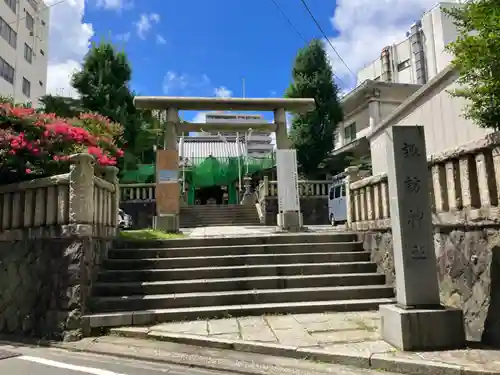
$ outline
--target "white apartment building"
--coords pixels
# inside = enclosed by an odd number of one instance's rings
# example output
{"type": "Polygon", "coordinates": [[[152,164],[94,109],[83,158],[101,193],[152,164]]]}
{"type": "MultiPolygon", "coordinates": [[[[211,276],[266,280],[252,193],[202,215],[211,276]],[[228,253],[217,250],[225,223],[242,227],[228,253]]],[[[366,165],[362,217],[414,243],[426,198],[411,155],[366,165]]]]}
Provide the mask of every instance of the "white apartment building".
{"type": "Polygon", "coordinates": [[[360,70],[357,75],[358,85],[367,80],[423,85],[447,67],[451,61],[452,57],[445,49],[446,45],[458,38],[458,31],[452,20],[443,10],[459,6],[459,1],[453,2],[440,2],[431,9],[423,14],[422,18],[414,23],[406,34],[406,38],[400,42],[383,48],[379,57],[360,70]]]}
{"type": "MultiPolygon", "coordinates": [[[[206,114],[206,123],[230,123],[241,124],[241,132],[220,132],[220,135],[224,137],[228,142],[235,142],[238,135],[240,142],[245,142],[245,137],[247,137],[247,143],[248,155],[254,157],[261,157],[266,155],[273,151],[274,147],[272,143],[271,133],[268,132],[256,131],[249,132],[248,129],[252,123],[261,123],[265,121],[262,115],[258,114],[248,114],[212,112],[206,114]]],[[[218,137],[218,133],[205,132],[200,135],[218,137]]]]}
{"type": "Polygon", "coordinates": [[[49,9],[42,0],[0,0],[0,96],[12,96],[16,102],[31,102],[33,106],[38,106],[38,99],[46,93],[47,69],[48,63],[49,9]]]}
{"type": "Polygon", "coordinates": [[[441,2],[423,14],[422,18],[413,24],[407,33],[405,39],[398,43],[383,48],[379,57],[359,71],[357,76],[358,86],[348,94],[342,98],[341,102],[344,112],[344,121],[338,125],[335,136],[334,156],[347,152],[360,156],[370,156],[370,147],[367,137],[377,126],[381,122],[431,80],[448,67],[452,57],[445,49],[446,44],[457,39],[458,32],[450,17],[446,15],[443,9],[460,6],[458,2],[441,2]]]}

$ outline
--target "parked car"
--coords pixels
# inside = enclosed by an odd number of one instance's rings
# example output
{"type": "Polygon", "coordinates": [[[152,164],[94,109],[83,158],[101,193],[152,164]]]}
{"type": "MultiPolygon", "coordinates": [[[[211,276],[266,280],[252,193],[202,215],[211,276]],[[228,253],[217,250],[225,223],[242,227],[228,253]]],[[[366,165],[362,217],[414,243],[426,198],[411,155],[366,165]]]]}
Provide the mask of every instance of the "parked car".
{"type": "Polygon", "coordinates": [[[122,209],[119,209],[118,214],[118,224],[121,229],[127,229],[132,227],[132,219],[131,215],[126,214],[122,209]]]}

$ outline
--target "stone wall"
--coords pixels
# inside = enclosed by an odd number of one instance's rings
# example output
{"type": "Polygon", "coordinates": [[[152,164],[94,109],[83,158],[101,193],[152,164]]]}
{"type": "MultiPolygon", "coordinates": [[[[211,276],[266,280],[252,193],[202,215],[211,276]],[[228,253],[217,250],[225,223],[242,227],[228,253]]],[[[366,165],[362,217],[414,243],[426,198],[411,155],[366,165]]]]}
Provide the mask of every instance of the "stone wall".
{"type": "Polygon", "coordinates": [[[117,169],[112,167],[101,170],[94,169],[93,157],[87,153],[73,156],[70,172],[66,174],[8,185],[0,186],[0,333],[4,333],[53,339],[72,340],[80,338],[85,330],[80,317],[89,311],[89,299],[90,289],[97,275],[99,267],[116,234],[118,199],[117,169]]]}
{"type": "Polygon", "coordinates": [[[0,240],[0,313],[0,333],[4,333],[67,341],[81,338],[84,330],[81,318],[89,310],[88,299],[92,283],[96,278],[99,267],[112,244],[113,236],[95,235],[86,235],[87,229],[63,227],[37,229],[36,235],[31,231],[19,232],[17,238],[0,240]]]}
{"type": "MultiPolygon", "coordinates": [[[[321,196],[317,197],[300,197],[300,208],[302,212],[304,225],[324,225],[329,224],[328,198],[325,196],[321,196]]],[[[262,210],[265,215],[265,225],[277,225],[278,203],[277,197],[265,197],[260,203],[262,210]]]]}
{"type": "MultiPolygon", "coordinates": [[[[443,305],[460,308],[464,310],[465,327],[468,340],[475,341],[480,341],[500,348],[500,228],[457,228],[446,230],[435,230],[434,241],[437,260],[437,272],[440,285],[441,301],[443,305]]],[[[372,260],[377,263],[378,271],[384,273],[389,284],[394,286],[395,280],[392,240],[392,235],[390,231],[378,231],[376,232],[363,232],[359,234],[360,239],[364,244],[365,249],[371,251],[372,260]]]]}
{"type": "MultiPolygon", "coordinates": [[[[500,168],[500,133],[493,133],[487,137],[429,157],[429,191],[431,198],[437,276],[440,284],[441,304],[463,309],[464,323],[468,339],[483,342],[496,347],[500,347],[500,168]]],[[[394,286],[395,276],[391,227],[391,210],[387,174],[381,174],[361,179],[352,168],[348,173],[348,227],[358,232],[366,250],[370,251],[373,261],[377,263],[379,271],[387,275],[387,282],[394,286]]]]}

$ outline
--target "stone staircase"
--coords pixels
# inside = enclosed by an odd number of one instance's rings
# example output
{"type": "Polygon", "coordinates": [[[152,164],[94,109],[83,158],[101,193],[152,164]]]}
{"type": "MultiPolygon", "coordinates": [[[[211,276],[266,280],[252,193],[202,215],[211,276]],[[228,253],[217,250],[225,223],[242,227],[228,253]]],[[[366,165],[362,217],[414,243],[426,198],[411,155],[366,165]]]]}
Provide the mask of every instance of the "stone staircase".
{"type": "Polygon", "coordinates": [[[180,212],[180,228],[190,228],[210,226],[225,226],[232,225],[249,226],[260,225],[260,221],[258,215],[256,207],[253,205],[249,206],[243,205],[236,204],[232,205],[192,205],[182,206],[180,212]]]}
{"type": "Polygon", "coordinates": [[[377,273],[375,265],[354,234],[335,233],[321,234],[293,234],[258,237],[223,238],[196,238],[162,241],[118,242],[105,261],[92,290],[91,303],[92,313],[83,317],[87,327],[94,328],[140,325],[146,325],[175,320],[282,313],[303,313],[331,311],[355,311],[377,309],[380,304],[393,302],[393,289],[385,284],[384,275],[377,273]]]}

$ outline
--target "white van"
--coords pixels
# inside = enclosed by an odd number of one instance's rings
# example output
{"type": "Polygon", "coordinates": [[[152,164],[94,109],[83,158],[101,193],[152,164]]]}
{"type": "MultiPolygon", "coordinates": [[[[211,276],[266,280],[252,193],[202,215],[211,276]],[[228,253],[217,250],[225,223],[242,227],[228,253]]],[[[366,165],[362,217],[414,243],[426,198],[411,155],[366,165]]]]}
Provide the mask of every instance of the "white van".
{"type": "Polygon", "coordinates": [[[329,215],[330,223],[334,226],[341,223],[345,223],[347,220],[347,204],[346,197],[345,174],[343,173],[332,178],[332,184],[329,189],[328,203],[329,211],[329,215]]]}

